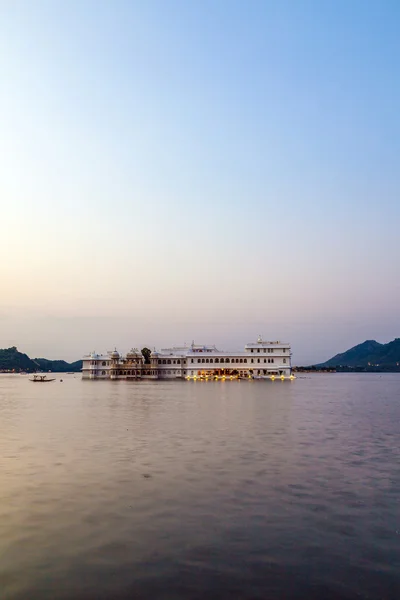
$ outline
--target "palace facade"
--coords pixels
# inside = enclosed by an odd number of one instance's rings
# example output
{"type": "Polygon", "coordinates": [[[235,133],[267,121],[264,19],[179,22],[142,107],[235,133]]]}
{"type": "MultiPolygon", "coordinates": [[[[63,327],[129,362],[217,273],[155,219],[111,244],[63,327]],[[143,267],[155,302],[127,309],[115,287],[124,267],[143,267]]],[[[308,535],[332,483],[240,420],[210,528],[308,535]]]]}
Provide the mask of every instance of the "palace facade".
{"type": "Polygon", "coordinates": [[[117,350],[103,354],[92,353],[83,357],[82,375],[84,379],[139,380],[145,379],[156,380],[169,380],[178,379],[182,380],[213,379],[294,379],[291,369],[291,349],[289,344],[278,341],[264,341],[260,336],[256,342],[246,344],[243,351],[234,352],[230,351],[220,351],[214,346],[203,346],[192,343],[190,346],[176,347],[151,352],[148,364],[138,349],[134,348],[124,356],[119,354],[117,350]]]}

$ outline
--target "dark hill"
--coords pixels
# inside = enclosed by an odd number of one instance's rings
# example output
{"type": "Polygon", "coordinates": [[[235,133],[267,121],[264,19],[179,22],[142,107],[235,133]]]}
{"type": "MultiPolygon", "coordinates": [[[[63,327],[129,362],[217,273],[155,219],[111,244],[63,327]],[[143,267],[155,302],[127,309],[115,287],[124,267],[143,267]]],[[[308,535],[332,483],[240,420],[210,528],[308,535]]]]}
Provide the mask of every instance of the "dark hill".
{"type": "Polygon", "coordinates": [[[73,363],[69,363],[63,360],[50,360],[42,358],[35,358],[34,362],[39,365],[40,370],[46,371],[61,372],[76,372],[81,370],[82,366],[82,361],[77,361],[73,363]]]}
{"type": "Polygon", "coordinates": [[[34,371],[39,367],[25,354],[18,352],[17,347],[11,347],[7,349],[0,349],[0,369],[5,371],[9,370],[24,371],[34,371]]]}
{"type": "Polygon", "coordinates": [[[30,372],[41,371],[64,372],[77,372],[81,370],[82,366],[82,361],[77,361],[73,363],[68,363],[62,360],[51,360],[39,358],[31,359],[25,354],[18,351],[16,347],[12,347],[7,349],[0,349],[0,371],[26,371],[30,372]]]}
{"type": "Polygon", "coordinates": [[[381,344],[373,340],[368,340],[350,349],[343,353],[337,355],[325,362],[315,366],[320,367],[370,367],[375,368],[399,370],[400,360],[400,337],[386,344],[381,344]]]}

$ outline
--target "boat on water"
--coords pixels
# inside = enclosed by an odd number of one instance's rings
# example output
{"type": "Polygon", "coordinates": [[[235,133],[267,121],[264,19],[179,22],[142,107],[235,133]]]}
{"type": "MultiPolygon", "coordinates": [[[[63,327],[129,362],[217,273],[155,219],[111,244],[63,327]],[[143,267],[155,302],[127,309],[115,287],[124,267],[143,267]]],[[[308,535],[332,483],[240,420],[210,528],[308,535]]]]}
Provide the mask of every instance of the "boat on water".
{"type": "Polygon", "coordinates": [[[33,377],[33,379],[30,379],[30,381],[35,382],[50,382],[55,380],[55,378],[48,379],[47,376],[48,375],[39,375],[35,374],[33,377]]]}

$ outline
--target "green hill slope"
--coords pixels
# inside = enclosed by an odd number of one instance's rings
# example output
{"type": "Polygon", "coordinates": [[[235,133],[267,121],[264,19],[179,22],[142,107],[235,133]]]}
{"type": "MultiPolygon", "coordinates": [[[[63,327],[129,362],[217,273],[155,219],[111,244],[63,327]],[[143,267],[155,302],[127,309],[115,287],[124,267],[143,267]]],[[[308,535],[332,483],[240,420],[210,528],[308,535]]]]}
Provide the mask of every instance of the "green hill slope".
{"type": "Polygon", "coordinates": [[[51,360],[40,358],[31,359],[25,354],[18,351],[16,347],[12,347],[7,349],[0,349],[0,371],[26,371],[30,372],[41,371],[64,372],[79,372],[82,367],[82,360],[71,363],[69,363],[63,360],[51,360]]]}
{"type": "Polygon", "coordinates": [[[60,372],[76,372],[81,370],[82,366],[82,361],[77,361],[73,363],[69,363],[63,360],[50,360],[42,358],[35,358],[34,362],[38,364],[41,370],[45,371],[60,372]]]}
{"type": "Polygon", "coordinates": [[[320,367],[365,367],[399,370],[400,362],[400,337],[386,344],[381,344],[373,340],[368,340],[342,353],[336,355],[327,361],[315,366],[320,367]]]}
{"type": "Polygon", "coordinates": [[[9,370],[24,371],[35,371],[38,367],[27,355],[19,352],[16,347],[12,347],[7,349],[0,349],[0,369],[5,371],[9,370]]]}

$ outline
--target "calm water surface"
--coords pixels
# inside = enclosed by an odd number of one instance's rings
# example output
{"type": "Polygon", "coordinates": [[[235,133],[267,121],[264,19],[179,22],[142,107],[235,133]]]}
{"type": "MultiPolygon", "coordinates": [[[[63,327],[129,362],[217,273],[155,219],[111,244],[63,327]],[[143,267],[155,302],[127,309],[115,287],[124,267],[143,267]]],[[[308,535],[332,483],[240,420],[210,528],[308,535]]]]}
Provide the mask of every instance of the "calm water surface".
{"type": "Polygon", "coordinates": [[[400,599],[400,375],[337,375],[300,377],[294,382],[86,382],[74,375],[61,375],[63,381],[34,386],[25,376],[0,376],[0,596],[4,599],[179,599],[183,598],[258,599],[400,599]]]}

